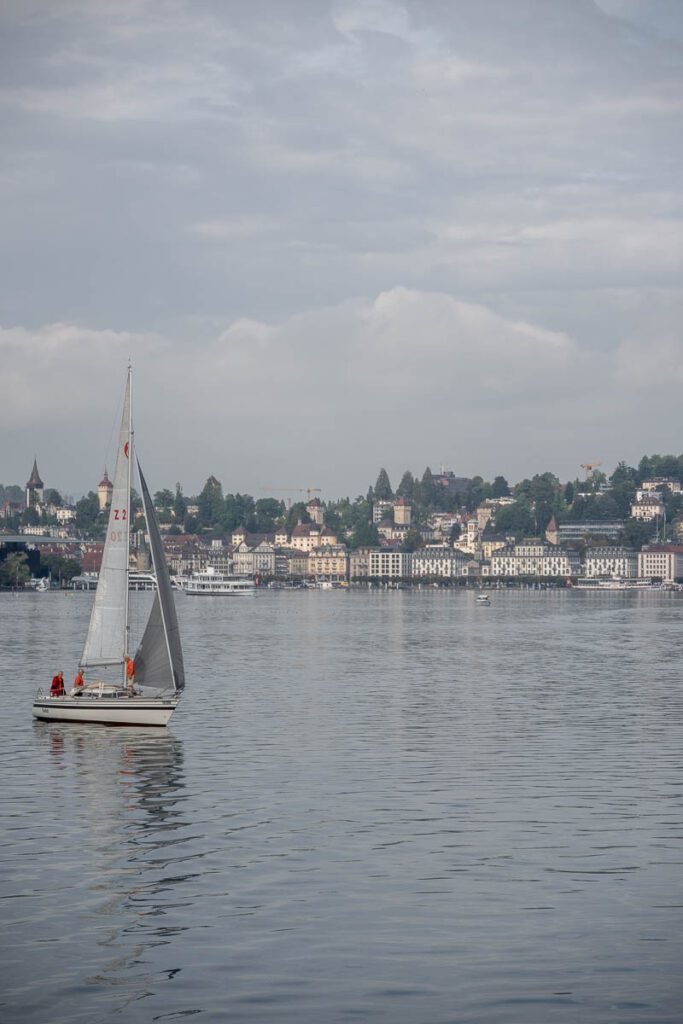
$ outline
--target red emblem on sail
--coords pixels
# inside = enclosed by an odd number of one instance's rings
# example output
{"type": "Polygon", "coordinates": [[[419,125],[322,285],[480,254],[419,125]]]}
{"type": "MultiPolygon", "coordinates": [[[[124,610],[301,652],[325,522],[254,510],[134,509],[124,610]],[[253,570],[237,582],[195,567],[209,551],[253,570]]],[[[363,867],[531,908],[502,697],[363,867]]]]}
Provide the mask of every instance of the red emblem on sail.
{"type": "Polygon", "coordinates": [[[124,445],[123,449],[124,453],[127,458],[129,457],[129,442],[127,441],[124,445]]]}

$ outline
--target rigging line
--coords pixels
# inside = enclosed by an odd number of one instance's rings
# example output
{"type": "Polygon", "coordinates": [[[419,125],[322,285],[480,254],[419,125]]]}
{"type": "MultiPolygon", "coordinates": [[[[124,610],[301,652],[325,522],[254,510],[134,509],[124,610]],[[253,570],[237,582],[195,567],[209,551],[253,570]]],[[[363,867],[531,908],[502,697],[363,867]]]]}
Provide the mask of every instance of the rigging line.
{"type": "Polygon", "coordinates": [[[118,438],[118,434],[120,426],[120,413],[123,403],[123,396],[125,395],[126,383],[119,394],[119,404],[113,408],[113,417],[111,421],[111,427],[108,440],[104,450],[105,454],[102,466],[99,471],[106,467],[113,473],[113,464],[116,459],[116,449],[114,445],[114,435],[118,438]]]}

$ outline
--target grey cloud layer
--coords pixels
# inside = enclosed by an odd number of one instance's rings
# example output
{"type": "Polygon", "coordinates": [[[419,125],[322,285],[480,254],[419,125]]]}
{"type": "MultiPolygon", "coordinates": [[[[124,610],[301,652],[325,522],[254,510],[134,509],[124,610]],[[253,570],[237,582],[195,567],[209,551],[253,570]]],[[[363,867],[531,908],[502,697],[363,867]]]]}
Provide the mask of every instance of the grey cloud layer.
{"type": "MultiPolygon", "coordinates": [[[[276,424],[292,422],[292,443],[276,453],[297,474],[294,434],[315,419],[321,472],[336,485],[325,459],[349,469],[338,489],[362,488],[347,453],[361,445],[370,469],[393,458],[387,446],[402,444],[415,467],[442,459],[467,473],[482,469],[522,474],[553,466],[569,474],[584,457],[637,457],[641,447],[675,447],[683,422],[672,412],[669,443],[655,424],[642,439],[630,428],[627,397],[636,386],[641,397],[650,356],[676,364],[680,339],[682,55],[680,6],[622,1],[465,0],[214,3],[128,1],[7,4],[3,10],[0,117],[6,152],[0,182],[5,273],[0,316],[18,362],[17,338],[36,354],[55,342],[53,323],[64,323],[74,357],[72,384],[83,390],[80,372],[94,338],[122,337],[144,364],[150,336],[155,336],[188,389],[182,359],[211,376],[211,386],[241,405],[259,407],[252,457],[269,460],[276,424]],[[426,395],[436,375],[452,384],[453,401],[420,410],[411,398],[426,395]],[[553,393],[552,422],[541,436],[527,424],[553,393]],[[292,397],[309,405],[309,418],[292,411],[292,397]],[[400,409],[411,408],[411,430],[403,432],[400,409]],[[596,438],[586,456],[582,433],[596,438]],[[351,402],[364,415],[344,418],[351,402]]],[[[166,457],[163,472],[194,473],[166,457]]],[[[193,425],[197,445],[215,442],[193,425]]]]}

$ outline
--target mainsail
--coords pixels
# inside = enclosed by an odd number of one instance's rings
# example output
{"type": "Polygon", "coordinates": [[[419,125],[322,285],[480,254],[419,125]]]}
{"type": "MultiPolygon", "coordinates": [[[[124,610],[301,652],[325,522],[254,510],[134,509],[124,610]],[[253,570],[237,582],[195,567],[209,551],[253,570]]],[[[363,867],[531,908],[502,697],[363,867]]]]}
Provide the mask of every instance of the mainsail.
{"type": "Polygon", "coordinates": [[[136,682],[145,687],[153,687],[157,689],[167,689],[172,683],[176,691],[181,691],[185,685],[185,676],[179,630],[171,584],[153,503],[138,461],[138,469],[153,565],[157,583],[157,589],[150,615],[139,647],[135,656],[136,682]]]}
{"type": "Polygon", "coordinates": [[[87,635],[80,663],[82,668],[122,665],[127,645],[128,573],[129,548],[130,482],[130,460],[132,456],[131,397],[131,374],[129,370],[125,393],[118,445],[110,512],[100,572],[87,635]]]}

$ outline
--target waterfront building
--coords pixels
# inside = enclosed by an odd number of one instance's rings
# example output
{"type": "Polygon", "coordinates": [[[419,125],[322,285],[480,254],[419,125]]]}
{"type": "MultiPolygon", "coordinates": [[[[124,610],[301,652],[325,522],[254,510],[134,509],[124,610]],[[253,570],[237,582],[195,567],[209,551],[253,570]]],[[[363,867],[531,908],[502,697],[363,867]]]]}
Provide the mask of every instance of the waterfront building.
{"type": "Polygon", "coordinates": [[[623,529],[623,520],[615,521],[591,521],[561,524],[559,528],[559,537],[560,545],[569,541],[584,540],[590,536],[603,537],[608,540],[616,540],[619,536],[623,529]]]}
{"type": "Polygon", "coordinates": [[[368,568],[370,577],[383,579],[400,578],[408,578],[411,574],[412,555],[410,553],[388,549],[373,549],[369,551],[368,568]]]}
{"type": "Polygon", "coordinates": [[[349,557],[349,577],[351,580],[368,578],[370,574],[369,569],[369,556],[371,551],[376,549],[368,547],[360,547],[351,551],[349,557]]]}
{"type": "Polygon", "coordinates": [[[308,553],[295,549],[291,549],[292,551],[288,558],[288,575],[293,578],[297,578],[302,579],[308,575],[308,553]]]}
{"type": "Polygon", "coordinates": [[[468,561],[468,557],[461,552],[451,547],[441,546],[428,546],[413,553],[412,557],[411,572],[413,578],[435,577],[442,578],[452,578],[462,575],[462,571],[468,561]]]}
{"type": "Polygon", "coordinates": [[[638,575],[638,559],[636,550],[621,547],[601,546],[587,549],[584,560],[583,572],[584,576],[591,578],[609,577],[634,578],[638,575]]]}
{"type": "Polygon", "coordinates": [[[660,579],[665,582],[672,582],[683,578],[683,546],[670,544],[652,544],[644,548],[638,555],[638,577],[646,579],[660,579]]]}
{"type": "Polygon", "coordinates": [[[233,552],[233,570],[236,575],[245,576],[253,576],[257,575],[274,576],[276,567],[275,546],[265,540],[252,547],[243,541],[233,552]]]}
{"type": "Polygon", "coordinates": [[[318,579],[323,579],[333,581],[344,581],[348,579],[349,563],[347,549],[342,545],[325,544],[316,547],[308,555],[308,573],[318,579]]]}
{"type": "Polygon", "coordinates": [[[490,565],[490,575],[506,577],[566,577],[578,575],[581,569],[579,554],[571,549],[565,549],[534,537],[502,548],[492,554],[490,565]]]}

